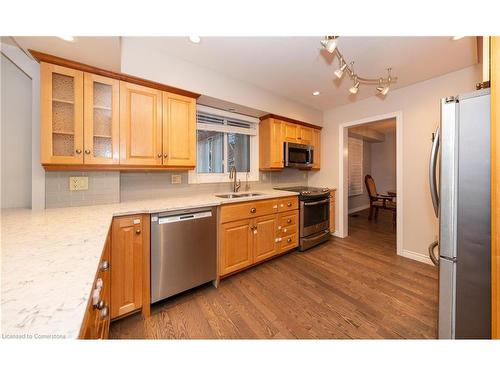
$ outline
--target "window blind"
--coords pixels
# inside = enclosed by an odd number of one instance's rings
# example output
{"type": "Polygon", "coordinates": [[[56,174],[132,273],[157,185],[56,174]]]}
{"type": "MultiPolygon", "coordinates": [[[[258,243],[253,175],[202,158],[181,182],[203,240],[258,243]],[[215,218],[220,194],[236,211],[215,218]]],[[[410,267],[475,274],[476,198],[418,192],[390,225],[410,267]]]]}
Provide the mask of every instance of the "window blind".
{"type": "Polygon", "coordinates": [[[363,176],[363,141],[359,139],[350,137],[348,139],[348,192],[349,196],[359,195],[363,193],[363,183],[364,185],[363,176]]]}

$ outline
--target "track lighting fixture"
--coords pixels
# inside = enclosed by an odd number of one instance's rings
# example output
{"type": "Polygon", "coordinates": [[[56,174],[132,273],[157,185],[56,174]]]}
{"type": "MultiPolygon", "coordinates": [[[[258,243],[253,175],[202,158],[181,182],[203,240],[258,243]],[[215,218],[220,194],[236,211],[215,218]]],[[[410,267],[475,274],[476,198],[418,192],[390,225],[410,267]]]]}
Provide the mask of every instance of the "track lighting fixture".
{"type": "Polygon", "coordinates": [[[337,47],[338,36],[325,36],[321,41],[321,45],[331,54],[335,53],[335,55],[339,60],[339,68],[333,72],[339,80],[343,76],[346,71],[353,82],[352,87],[348,90],[352,94],[357,94],[360,84],[371,85],[377,85],[376,91],[381,95],[384,96],[389,92],[391,84],[397,81],[397,77],[391,77],[391,68],[388,68],[388,74],[386,78],[381,77],[379,78],[364,78],[354,73],[353,66],[353,62],[351,62],[349,67],[344,57],[337,47]]]}
{"type": "Polygon", "coordinates": [[[331,54],[336,50],[337,46],[337,36],[326,36],[321,42],[322,46],[331,54]]]}

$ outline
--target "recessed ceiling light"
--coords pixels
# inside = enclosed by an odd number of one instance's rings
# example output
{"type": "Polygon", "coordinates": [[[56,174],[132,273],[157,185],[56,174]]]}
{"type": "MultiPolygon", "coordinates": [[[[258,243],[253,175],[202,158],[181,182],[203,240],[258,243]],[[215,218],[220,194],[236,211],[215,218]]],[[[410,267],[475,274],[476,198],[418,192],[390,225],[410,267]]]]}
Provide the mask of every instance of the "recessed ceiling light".
{"type": "Polygon", "coordinates": [[[454,41],[459,40],[465,37],[466,36],[453,36],[452,39],[454,41]]]}
{"type": "Polygon", "coordinates": [[[72,42],[74,41],[74,37],[72,36],[59,36],[57,37],[63,40],[68,42],[72,42]]]}
{"type": "Polygon", "coordinates": [[[190,36],[189,39],[191,42],[196,44],[200,43],[201,39],[199,36],[190,36]]]}
{"type": "Polygon", "coordinates": [[[320,92],[319,91],[315,91],[311,94],[314,96],[319,96],[320,94],[320,92]]]}

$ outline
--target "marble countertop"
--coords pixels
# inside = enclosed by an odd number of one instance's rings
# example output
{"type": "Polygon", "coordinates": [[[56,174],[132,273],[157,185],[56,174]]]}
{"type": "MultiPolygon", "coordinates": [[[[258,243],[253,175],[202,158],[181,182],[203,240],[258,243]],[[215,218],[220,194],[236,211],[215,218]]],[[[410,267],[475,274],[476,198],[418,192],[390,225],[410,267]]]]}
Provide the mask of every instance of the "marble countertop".
{"type": "Polygon", "coordinates": [[[297,194],[292,192],[276,190],[259,190],[260,196],[231,199],[218,198],[213,193],[178,195],[163,199],[125,202],[119,204],[49,209],[38,211],[26,209],[10,209],[1,211],[1,326],[2,338],[77,338],[82,324],[91,289],[108,232],[113,217],[132,214],[161,212],[187,208],[206,207],[245,201],[284,197],[297,194]]]}

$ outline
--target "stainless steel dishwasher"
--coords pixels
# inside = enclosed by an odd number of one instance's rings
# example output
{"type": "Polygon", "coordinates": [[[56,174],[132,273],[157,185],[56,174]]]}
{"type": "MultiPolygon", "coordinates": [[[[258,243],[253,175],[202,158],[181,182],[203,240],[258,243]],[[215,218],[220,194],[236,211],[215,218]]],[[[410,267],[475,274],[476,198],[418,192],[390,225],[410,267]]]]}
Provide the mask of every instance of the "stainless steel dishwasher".
{"type": "Polygon", "coordinates": [[[155,302],[216,279],[217,266],[216,239],[216,209],[212,207],[167,212],[151,215],[151,302],[155,302]]]}

